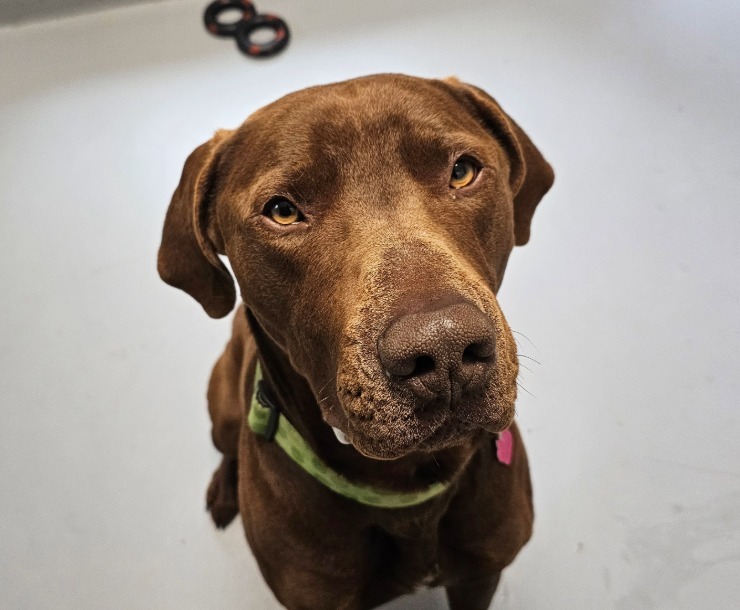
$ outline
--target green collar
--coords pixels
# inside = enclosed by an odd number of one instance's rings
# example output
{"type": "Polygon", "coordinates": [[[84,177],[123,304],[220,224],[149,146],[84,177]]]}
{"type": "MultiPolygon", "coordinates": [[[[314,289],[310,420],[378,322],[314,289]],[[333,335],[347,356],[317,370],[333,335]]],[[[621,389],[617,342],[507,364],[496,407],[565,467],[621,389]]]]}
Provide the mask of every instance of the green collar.
{"type": "Polygon", "coordinates": [[[294,427],[265,394],[262,382],[261,368],[258,361],[255,374],[254,387],[248,419],[248,423],[254,432],[268,441],[275,441],[295,463],[325,486],[340,495],[365,505],[382,508],[403,508],[418,505],[440,494],[448,488],[448,484],[437,482],[422,490],[414,492],[397,492],[351,482],[325,464],[315,453],[310,446],[294,427]]]}

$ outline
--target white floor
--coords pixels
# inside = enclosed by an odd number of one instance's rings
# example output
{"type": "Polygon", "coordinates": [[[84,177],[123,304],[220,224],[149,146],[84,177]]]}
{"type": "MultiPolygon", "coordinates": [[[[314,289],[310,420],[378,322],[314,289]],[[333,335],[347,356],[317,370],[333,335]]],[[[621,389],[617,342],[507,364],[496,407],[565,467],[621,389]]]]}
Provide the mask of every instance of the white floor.
{"type": "MultiPolygon", "coordinates": [[[[246,60],[228,42],[206,36],[199,18],[205,0],[144,5],[59,21],[0,29],[0,278],[0,359],[0,608],[277,608],[247,549],[240,524],[218,533],[204,511],[204,489],[219,457],[210,445],[204,395],[209,369],[227,337],[228,321],[210,321],[193,300],[159,282],[154,265],[163,215],[187,153],[219,127],[232,127],[265,102],[304,86],[382,70],[429,76],[458,75],[489,90],[532,136],[557,170],[556,186],[535,217],[532,243],[513,255],[501,297],[512,326],[530,339],[521,341],[528,367],[518,408],[532,462],[538,518],[535,537],[506,574],[495,609],[740,608],[740,418],[738,411],[740,176],[740,7],[736,1],[568,2],[382,0],[371,2],[260,0],[259,7],[285,16],[295,37],[286,54],[269,62],[246,60]]],[[[395,610],[444,608],[440,590],[392,603],[395,610]]]]}

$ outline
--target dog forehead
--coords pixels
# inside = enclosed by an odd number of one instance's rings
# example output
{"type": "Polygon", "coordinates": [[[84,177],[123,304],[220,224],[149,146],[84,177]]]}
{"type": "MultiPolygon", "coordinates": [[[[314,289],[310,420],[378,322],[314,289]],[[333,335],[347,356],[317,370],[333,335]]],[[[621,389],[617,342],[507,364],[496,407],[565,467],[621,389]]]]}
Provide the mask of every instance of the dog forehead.
{"type": "Polygon", "coordinates": [[[376,75],[333,84],[308,88],[285,96],[255,112],[237,132],[238,163],[241,167],[240,174],[253,180],[266,172],[283,183],[310,182],[305,191],[323,191],[331,186],[335,190],[348,181],[365,182],[375,176],[404,172],[422,180],[445,167],[453,150],[490,146],[489,139],[479,122],[449,93],[443,82],[398,75],[376,75]]]}
{"type": "Polygon", "coordinates": [[[311,87],[291,93],[265,106],[262,111],[266,113],[287,110],[299,121],[304,121],[324,111],[335,109],[350,115],[355,114],[358,119],[381,115],[391,110],[422,116],[431,111],[460,110],[459,104],[441,81],[400,75],[383,74],[363,77],[336,83],[311,87]]]}
{"type": "Polygon", "coordinates": [[[315,153],[317,143],[324,153],[351,146],[355,154],[365,147],[375,149],[393,146],[400,139],[443,139],[444,134],[480,132],[481,126],[446,88],[440,81],[396,75],[375,75],[332,84],[308,88],[287,95],[255,112],[243,126],[252,140],[251,145],[285,154],[293,151],[315,153]]]}

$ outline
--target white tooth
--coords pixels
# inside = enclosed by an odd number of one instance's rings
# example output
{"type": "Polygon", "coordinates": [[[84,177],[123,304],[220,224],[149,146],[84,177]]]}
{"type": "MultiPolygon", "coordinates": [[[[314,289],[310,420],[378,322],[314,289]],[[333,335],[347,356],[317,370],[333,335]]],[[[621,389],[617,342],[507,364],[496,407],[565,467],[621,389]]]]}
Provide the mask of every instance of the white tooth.
{"type": "Polygon", "coordinates": [[[332,427],[336,437],[339,442],[346,445],[350,444],[350,442],[347,438],[346,434],[342,431],[335,427],[332,427]]]}

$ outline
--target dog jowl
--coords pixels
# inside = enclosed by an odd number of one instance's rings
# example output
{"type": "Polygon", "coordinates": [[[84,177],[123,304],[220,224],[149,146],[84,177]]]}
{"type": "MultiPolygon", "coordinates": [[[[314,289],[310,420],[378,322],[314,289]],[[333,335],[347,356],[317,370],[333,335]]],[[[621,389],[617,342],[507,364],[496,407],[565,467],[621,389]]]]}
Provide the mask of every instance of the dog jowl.
{"type": "Polygon", "coordinates": [[[446,586],[452,608],[486,607],[504,568],[530,536],[532,511],[526,456],[513,420],[518,367],[515,344],[496,297],[512,247],[527,243],[534,209],[553,182],[553,171],[527,136],[487,93],[453,79],[427,80],[397,75],[380,75],[299,91],[257,111],[235,131],[222,130],[190,155],[166,217],[158,266],[163,280],[191,294],[213,318],[227,315],[236,305],[236,285],[218,255],[227,256],[244,302],[234,320],[234,335],[213,372],[209,394],[214,441],[225,457],[208,493],[212,516],[222,526],[241,511],[245,530],[263,574],[279,600],[288,607],[369,607],[431,581],[446,586]],[[330,477],[388,494],[421,491],[436,481],[444,490],[417,504],[396,508],[368,506],[297,466],[300,460],[249,427],[256,369],[282,418],[330,477]],[[503,430],[516,446],[509,465],[497,460],[496,441],[503,430]],[[284,565],[265,545],[277,535],[286,549],[284,565]],[[316,536],[294,528],[295,522],[315,529],[316,536]],[[302,495],[303,510],[295,512],[296,492],[302,495]]]}

